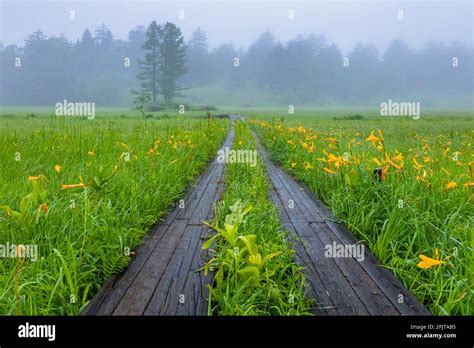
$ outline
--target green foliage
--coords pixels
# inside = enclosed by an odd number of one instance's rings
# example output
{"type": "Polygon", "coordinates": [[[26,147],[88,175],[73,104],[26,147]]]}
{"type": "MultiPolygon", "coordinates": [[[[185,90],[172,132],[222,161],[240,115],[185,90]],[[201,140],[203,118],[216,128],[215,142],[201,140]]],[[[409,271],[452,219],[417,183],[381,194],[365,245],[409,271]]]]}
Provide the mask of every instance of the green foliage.
{"type": "Polygon", "coordinates": [[[159,51],[160,53],[161,27],[154,21],[148,26],[146,34],[146,40],[142,47],[146,52],[144,60],[138,60],[140,68],[140,72],[137,76],[138,79],[142,81],[140,85],[141,89],[138,93],[141,95],[150,95],[152,101],[155,102],[159,93],[159,85],[158,81],[159,77],[159,68],[160,60],[159,51]]]}
{"type": "Polygon", "coordinates": [[[187,72],[186,63],[186,51],[183,37],[181,31],[175,24],[167,22],[163,25],[158,25],[154,20],[149,26],[146,33],[147,39],[141,48],[146,49],[145,60],[139,60],[140,72],[137,76],[141,81],[139,94],[146,94],[151,96],[151,101],[156,105],[152,105],[153,111],[158,111],[156,103],[158,94],[163,95],[165,104],[169,104],[177,97],[182,96],[179,92],[183,89],[178,84],[178,80],[187,72]]]}
{"type": "Polygon", "coordinates": [[[306,185],[329,206],[338,218],[343,221],[356,236],[364,242],[375,256],[401,280],[404,284],[432,313],[440,315],[472,315],[474,294],[472,283],[473,252],[470,246],[474,232],[474,198],[472,194],[473,172],[472,152],[473,136],[473,119],[469,117],[424,117],[417,121],[405,118],[366,118],[360,123],[347,118],[336,121],[329,117],[315,118],[297,116],[285,119],[285,124],[279,121],[267,122],[255,120],[255,129],[275,160],[306,185]],[[421,254],[434,259],[437,250],[446,264],[427,269],[417,267],[421,254]],[[371,144],[367,138],[374,129],[378,138],[383,133],[383,142],[371,144]],[[380,166],[385,174],[383,180],[373,181],[374,169],[380,166]],[[330,155],[340,158],[347,156],[347,161],[341,161],[339,167],[329,161],[330,155]],[[448,183],[455,182],[456,186],[449,188],[448,183]],[[333,173],[323,171],[330,167],[333,173]]]}
{"type": "MultiPolygon", "coordinates": [[[[227,164],[226,175],[226,191],[223,200],[219,203],[214,222],[208,224],[216,233],[205,242],[202,248],[212,250],[213,257],[204,267],[205,273],[211,270],[215,273],[211,288],[209,314],[220,315],[301,315],[308,314],[310,303],[304,296],[305,280],[301,268],[291,261],[293,253],[288,241],[286,233],[280,226],[276,209],[267,199],[268,189],[262,165],[259,161],[258,166],[252,167],[244,163],[227,164]]],[[[254,149],[255,145],[249,130],[245,124],[237,123],[234,149],[254,149]]]]}
{"type": "Polygon", "coordinates": [[[133,102],[134,104],[136,109],[139,110],[143,117],[145,117],[145,108],[148,103],[149,103],[151,98],[150,95],[146,94],[138,94],[134,100],[133,102]]]}
{"type": "Polygon", "coordinates": [[[127,266],[134,249],[152,226],[184,192],[187,187],[206,166],[228,132],[228,121],[216,120],[208,121],[184,117],[185,121],[173,119],[164,120],[111,117],[97,118],[93,121],[74,118],[39,117],[32,119],[16,116],[0,123],[0,244],[38,245],[38,260],[23,258],[21,269],[16,258],[2,258],[0,262],[0,314],[51,315],[77,315],[109,276],[122,270],[127,266]],[[85,184],[74,188],[63,188],[78,183],[85,184]]]}

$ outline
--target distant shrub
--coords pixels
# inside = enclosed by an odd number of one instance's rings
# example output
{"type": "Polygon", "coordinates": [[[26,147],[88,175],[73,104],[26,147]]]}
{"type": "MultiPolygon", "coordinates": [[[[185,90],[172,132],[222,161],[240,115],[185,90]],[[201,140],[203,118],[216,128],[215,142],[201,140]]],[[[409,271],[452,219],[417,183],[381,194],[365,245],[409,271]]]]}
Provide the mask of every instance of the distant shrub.
{"type": "Polygon", "coordinates": [[[153,104],[149,104],[144,108],[148,111],[155,112],[161,111],[166,109],[166,106],[162,105],[158,103],[151,103],[153,104]]]}
{"type": "Polygon", "coordinates": [[[359,120],[364,119],[364,116],[359,114],[355,114],[357,115],[351,115],[340,117],[333,117],[334,120],[359,120]]]}
{"type": "Polygon", "coordinates": [[[167,102],[169,103],[161,102],[157,102],[153,103],[148,103],[145,109],[152,112],[157,112],[165,110],[174,110],[179,111],[182,105],[186,111],[215,111],[219,109],[216,106],[212,105],[204,105],[206,106],[198,105],[191,105],[183,103],[175,102],[167,102]]]}
{"type": "Polygon", "coordinates": [[[189,110],[190,106],[185,104],[173,102],[165,102],[161,101],[159,102],[151,103],[147,104],[146,108],[144,108],[148,111],[155,112],[166,110],[178,110],[182,104],[183,106],[184,104],[185,110],[189,110]]]}
{"type": "Polygon", "coordinates": [[[200,107],[200,110],[198,111],[205,111],[209,110],[210,111],[215,111],[219,109],[216,106],[212,105],[207,105],[209,106],[204,106],[200,107]]]}

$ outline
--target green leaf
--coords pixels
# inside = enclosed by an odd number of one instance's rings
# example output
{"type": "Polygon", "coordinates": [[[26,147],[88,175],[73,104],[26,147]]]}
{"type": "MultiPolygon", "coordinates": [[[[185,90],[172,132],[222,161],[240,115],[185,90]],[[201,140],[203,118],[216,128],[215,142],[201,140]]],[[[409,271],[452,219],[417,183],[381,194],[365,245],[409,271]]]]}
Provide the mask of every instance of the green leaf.
{"type": "Polygon", "coordinates": [[[249,235],[245,236],[240,236],[237,238],[243,241],[247,249],[251,255],[256,256],[258,253],[258,247],[256,241],[256,235],[249,235]]]}
{"type": "Polygon", "coordinates": [[[248,266],[241,270],[238,270],[237,273],[242,277],[244,281],[247,281],[253,278],[257,281],[260,279],[260,273],[257,267],[253,266],[248,266]]]}
{"type": "Polygon", "coordinates": [[[234,246],[236,241],[235,237],[237,228],[236,227],[235,225],[232,225],[225,223],[225,230],[222,230],[221,234],[227,241],[229,243],[233,246],[234,246]]]}
{"type": "Polygon", "coordinates": [[[203,250],[207,249],[211,246],[213,242],[218,236],[218,234],[215,234],[214,236],[210,238],[202,245],[201,249],[203,250]]]}
{"type": "Polygon", "coordinates": [[[280,252],[274,252],[276,253],[272,253],[264,257],[262,262],[264,266],[270,259],[271,259],[275,257],[280,255],[282,253],[280,252]]]}

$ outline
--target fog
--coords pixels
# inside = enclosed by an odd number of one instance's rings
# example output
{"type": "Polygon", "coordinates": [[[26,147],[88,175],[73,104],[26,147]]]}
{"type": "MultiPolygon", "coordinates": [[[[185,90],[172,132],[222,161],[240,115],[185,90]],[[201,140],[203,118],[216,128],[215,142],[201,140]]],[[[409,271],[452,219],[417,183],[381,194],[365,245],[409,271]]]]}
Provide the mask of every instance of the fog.
{"type": "Polygon", "coordinates": [[[207,34],[207,54],[188,52],[188,72],[179,81],[188,89],[184,100],[191,103],[246,105],[284,104],[292,101],[316,105],[347,104],[370,104],[384,97],[410,97],[437,106],[472,106],[473,84],[473,3],[469,1],[261,1],[94,1],[1,1],[1,12],[2,92],[0,102],[4,105],[47,105],[63,97],[93,99],[103,105],[130,105],[130,90],[136,86],[137,59],[143,56],[140,46],[145,37],[135,37],[136,42],[130,41],[130,32],[138,26],[146,27],[154,20],[159,23],[172,22],[180,28],[187,43],[198,26],[207,34]],[[95,46],[91,62],[96,68],[87,67],[87,54],[77,49],[86,28],[92,33],[104,23],[113,36],[113,48],[101,49],[95,46]],[[24,47],[26,38],[38,29],[44,33],[45,40],[53,38],[62,39],[51,43],[30,65],[24,47]],[[123,57],[131,57],[131,65],[128,70],[120,67],[123,57]],[[271,32],[274,38],[256,42],[264,32],[271,32]],[[13,66],[14,58],[24,56],[22,67],[13,66]],[[219,86],[227,86],[234,97],[224,94],[219,86]],[[237,70],[232,64],[233,57],[239,57],[240,65],[237,70]],[[343,58],[349,58],[349,66],[341,67],[343,58]],[[43,91],[46,86],[59,91],[43,91]],[[254,96],[261,92],[261,100],[254,96]],[[452,66],[455,57],[458,65],[452,66]],[[275,65],[270,70],[269,62],[275,65]]]}
{"type": "Polygon", "coordinates": [[[23,1],[2,1],[1,29],[0,38],[4,45],[14,44],[21,45],[26,36],[39,28],[48,36],[58,36],[63,34],[73,41],[80,38],[85,28],[94,29],[104,22],[118,39],[127,39],[129,31],[137,25],[145,25],[154,20],[158,22],[172,21],[178,25],[187,39],[198,26],[206,31],[211,46],[232,42],[238,47],[248,47],[263,31],[270,30],[282,41],[288,40],[299,34],[323,33],[344,52],[348,52],[353,46],[360,42],[371,42],[380,50],[384,50],[392,39],[401,38],[413,48],[420,48],[428,41],[438,41],[446,43],[457,41],[472,44],[473,22],[473,1],[349,1],[205,1],[106,1],[102,0],[84,1],[23,1]],[[404,20],[398,20],[398,10],[404,11],[404,20]],[[288,15],[290,10],[294,11],[294,20],[290,19],[288,15]],[[70,19],[70,10],[75,11],[75,19],[70,19]],[[180,10],[184,10],[184,19],[179,18],[180,10]]]}

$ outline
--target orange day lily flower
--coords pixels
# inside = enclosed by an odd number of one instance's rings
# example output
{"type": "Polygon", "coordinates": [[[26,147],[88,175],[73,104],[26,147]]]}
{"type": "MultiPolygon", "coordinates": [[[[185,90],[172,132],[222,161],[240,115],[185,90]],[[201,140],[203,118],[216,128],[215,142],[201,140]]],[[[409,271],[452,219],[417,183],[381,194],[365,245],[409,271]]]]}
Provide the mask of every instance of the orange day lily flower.
{"type": "Polygon", "coordinates": [[[335,172],[326,167],[324,167],[323,170],[324,171],[327,173],[332,174],[337,174],[335,172]]]}
{"type": "Polygon", "coordinates": [[[371,142],[372,146],[376,146],[375,145],[376,142],[381,140],[381,139],[374,135],[374,131],[372,129],[370,136],[366,138],[366,141],[371,142]]]}
{"type": "Polygon", "coordinates": [[[61,187],[64,191],[64,189],[68,189],[80,187],[81,188],[85,188],[86,185],[83,183],[77,183],[79,184],[74,184],[64,185],[66,184],[61,185],[61,187]]]}
{"type": "Polygon", "coordinates": [[[45,177],[42,175],[38,175],[40,176],[28,176],[28,180],[29,182],[36,181],[44,181],[45,177]]]}
{"type": "Polygon", "coordinates": [[[47,215],[49,211],[49,208],[47,204],[46,203],[42,203],[38,208],[38,212],[44,211],[47,215]]]}
{"type": "MultiPolygon", "coordinates": [[[[420,268],[424,269],[428,269],[434,266],[438,266],[447,262],[439,259],[439,251],[436,247],[435,252],[435,257],[434,259],[426,256],[422,254],[418,257],[422,260],[416,265],[420,268]]],[[[445,259],[446,261],[449,257],[445,259]]]]}
{"type": "Polygon", "coordinates": [[[446,190],[455,188],[457,187],[457,183],[453,181],[450,181],[445,187],[446,190]]]}
{"type": "Polygon", "coordinates": [[[403,154],[399,153],[396,156],[392,157],[392,161],[393,160],[400,162],[401,162],[404,158],[403,154]]]}

